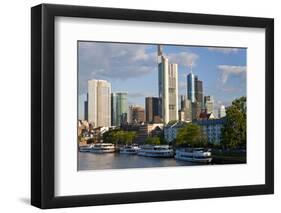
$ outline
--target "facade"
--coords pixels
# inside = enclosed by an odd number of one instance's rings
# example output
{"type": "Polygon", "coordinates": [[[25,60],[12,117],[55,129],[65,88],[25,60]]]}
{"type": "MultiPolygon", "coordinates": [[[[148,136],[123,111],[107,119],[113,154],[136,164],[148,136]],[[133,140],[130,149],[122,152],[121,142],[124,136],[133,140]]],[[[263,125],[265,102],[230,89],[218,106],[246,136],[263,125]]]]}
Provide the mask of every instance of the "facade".
{"type": "Polygon", "coordinates": [[[152,123],[157,122],[158,118],[160,118],[159,105],[159,98],[157,97],[146,97],[145,100],[145,106],[146,118],[146,122],[148,123],[152,123]]]}
{"type": "Polygon", "coordinates": [[[197,79],[199,78],[196,75],[195,77],[195,97],[196,101],[201,103],[201,107],[202,109],[204,108],[203,95],[203,82],[197,79]]]}
{"type": "Polygon", "coordinates": [[[129,110],[128,114],[129,116],[128,123],[133,124],[133,123],[138,124],[136,123],[141,123],[145,122],[145,112],[144,108],[143,108],[139,106],[135,106],[131,105],[130,107],[129,105],[129,110]]]}
{"type": "Polygon", "coordinates": [[[195,76],[192,72],[188,74],[187,77],[187,94],[188,100],[190,100],[193,104],[196,101],[195,96],[195,76]]]}
{"type": "Polygon", "coordinates": [[[169,91],[168,82],[169,84],[168,77],[168,71],[169,67],[168,64],[168,60],[163,54],[162,46],[160,45],[158,45],[158,84],[159,102],[159,106],[161,115],[160,115],[163,120],[164,123],[167,123],[169,120],[169,91]]]}
{"type": "Polygon", "coordinates": [[[164,124],[163,123],[159,123],[149,124],[145,123],[147,124],[140,125],[139,128],[138,134],[136,138],[135,142],[139,144],[144,144],[147,137],[150,136],[155,137],[153,136],[158,136],[162,133],[164,124]]]}
{"type": "Polygon", "coordinates": [[[126,92],[117,92],[111,94],[111,109],[112,107],[111,114],[111,124],[114,126],[119,126],[122,124],[127,122],[128,106],[128,93],[126,92]]]}
{"type": "Polygon", "coordinates": [[[180,121],[185,121],[185,111],[181,109],[178,111],[179,122],[180,121]]]}
{"type": "Polygon", "coordinates": [[[166,125],[164,128],[164,136],[165,140],[169,143],[176,139],[177,135],[179,129],[183,128],[187,123],[188,122],[184,122],[178,121],[178,122],[171,124],[166,125]]]}
{"type": "Polygon", "coordinates": [[[204,101],[205,109],[207,113],[214,113],[214,100],[212,96],[204,96],[204,101]]]}
{"type": "Polygon", "coordinates": [[[218,111],[218,117],[221,118],[225,117],[226,115],[226,110],[224,105],[221,105],[218,111]]]}
{"type": "Polygon", "coordinates": [[[174,120],[178,120],[178,65],[176,64],[169,64],[169,71],[168,69],[169,75],[169,121],[174,120]]]}
{"type": "Polygon", "coordinates": [[[199,102],[193,102],[195,103],[191,103],[192,113],[192,121],[197,120],[200,118],[200,114],[202,111],[201,107],[201,103],[199,102]]]}
{"type": "Polygon", "coordinates": [[[225,122],[225,119],[221,118],[223,119],[216,119],[204,120],[200,120],[196,122],[198,125],[202,127],[203,133],[207,136],[208,142],[209,143],[216,144],[220,144],[221,142],[221,131],[225,122]]]}
{"type": "Polygon", "coordinates": [[[108,82],[104,80],[97,80],[93,79],[88,81],[88,121],[95,127],[106,127],[111,126],[111,84],[108,82]]]}
{"type": "Polygon", "coordinates": [[[181,95],[181,108],[180,113],[181,111],[180,115],[185,117],[180,117],[182,118],[178,120],[187,121],[192,121],[192,105],[190,100],[185,97],[187,96],[181,95]]]}
{"type": "Polygon", "coordinates": [[[171,120],[177,120],[178,118],[178,68],[177,64],[169,64],[168,62],[168,58],[163,55],[162,45],[158,45],[158,84],[159,102],[160,116],[165,124],[166,123],[167,123],[171,120]]]}
{"type": "Polygon", "coordinates": [[[86,101],[84,101],[84,120],[88,120],[88,92],[87,95],[86,101]]]}

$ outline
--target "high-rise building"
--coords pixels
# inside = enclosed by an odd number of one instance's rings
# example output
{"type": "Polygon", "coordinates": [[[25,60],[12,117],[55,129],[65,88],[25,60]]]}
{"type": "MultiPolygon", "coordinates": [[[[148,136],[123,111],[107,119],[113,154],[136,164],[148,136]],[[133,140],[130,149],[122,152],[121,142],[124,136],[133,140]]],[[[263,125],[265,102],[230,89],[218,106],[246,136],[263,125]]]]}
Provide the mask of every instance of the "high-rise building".
{"type": "Polygon", "coordinates": [[[225,107],[224,105],[221,105],[218,111],[218,118],[222,118],[226,116],[226,112],[225,107]]]}
{"type": "Polygon", "coordinates": [[[145,100],[145,106],[146,118],[146,122],[148,123],[152,123],[156,122],[157,118],[160,116],[159,107],[159,98],[157,97],[146,97],[145,100]]]}
{"type": "Polygon", "coordinates": [[[135,106],[131,105],[130,107],[129,105],[128,119],[128,123],[140,123],[145,122],[145,112],[144,108],[143,108],[140,106],[135,106]]]}
{"type": "Polygon", "coordinates": [[[204,101],[205,111],[208,113],[214,113],[214,100],[212,96],[204,96],[204,101]]]}
{"type": "Polygon", "coordinates": [[[88,122],[88,92],[87,94],[86,101],[84,101],[84,120],[87,120],[88,122]]]}
{"type": "Polygon", "coordinates": [[[187,92],[188,100],[190,100],[193,104],[196,100],[195,95],[195,76],[191,71],[187,76],[187,92]]]}
{"type": "Polygon", "coordinates": [[[115,93],[111,93],[111,125],[116,126],[120,126],[123,122],[123,124],[127,122],[128,106],[128,93],[126,92],[117,92],[115,93]]]}
{"type": "Polygon", "coordinates": [[[203,82],[199,80],[198,81],[198,76],[195,76],[195,99],[196,101],[201,103],[201,107],[202,109],[204,108],[203,95],[203,82]]]}
{"type": "Polygon", "coordinates": [[[198,120],[200,116],[201,110],[201,103],[199,102],[193,102],[195,103],[191,103],[192,108],[191,112],[192,110],[192,120],[198,120]]]}
{"type": "Polygon", "coordinates": [[[158,45],[158,81],[159,97],[159,101],[160,115],[162,118],[164,123],[168,123],[171,120],[177,120],[178,118],[178,68],[177,64],[169,64],[168,62],[168,58],[163,55],[162,45],[158,45]]]}
{"type": "Polygon", "coordinates": [[[108,82],[104,80],[98,80],[94,79],[88,81],[88,120],[91,124],[92,122],[93,127],[106,127],[111,126],[111,95],[110,97],[111,91],[111,84],[108,82]]]}
{"type": "Polygon", "coordinates": [[[188,99],[187,99],[185,95],[181,95],[181,116],[185,116],[180,119],[183,121],[192,121],[192,108],[191,101],[188,99]]]}
{"type": "Polygon", "coordinates": [[[169,81],[169,75],[168,68],[169,70],[168,62],[168,58],[166,58],[163,54],[163,50],[161,45],[158,45],[158,83],[159,101],[159,105],[161,118],[162,118],[164,123],[168,123],[169,121],[169,85],[168,87],[169,81]]]}
{"type": "Polygon", "coordinates": [[[174,120],[178,120],[178,65],[176,64],[169,64],[169,72],[168,70],[169,76],[169,115],[169,121],[174,120]]]}

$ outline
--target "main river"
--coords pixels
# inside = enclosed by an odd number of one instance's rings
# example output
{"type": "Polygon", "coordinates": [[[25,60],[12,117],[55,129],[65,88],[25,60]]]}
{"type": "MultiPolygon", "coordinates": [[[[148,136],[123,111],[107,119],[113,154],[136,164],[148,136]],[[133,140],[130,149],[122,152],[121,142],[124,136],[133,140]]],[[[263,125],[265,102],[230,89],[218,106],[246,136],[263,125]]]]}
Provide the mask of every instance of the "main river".
{"type": "Polygon", "coordinates": [[[147,157],[136,155],[131,155],[115,153],[105,153],[101,154],[93,153],[82,152],[78,152],[78,170],[93,170],[110,169],[114,169],[137,168],[159,167],[180,166],[189,166],[198,165],[193,163],[184,161],[179,161],[172,158],[157,158],[147,157]]]}

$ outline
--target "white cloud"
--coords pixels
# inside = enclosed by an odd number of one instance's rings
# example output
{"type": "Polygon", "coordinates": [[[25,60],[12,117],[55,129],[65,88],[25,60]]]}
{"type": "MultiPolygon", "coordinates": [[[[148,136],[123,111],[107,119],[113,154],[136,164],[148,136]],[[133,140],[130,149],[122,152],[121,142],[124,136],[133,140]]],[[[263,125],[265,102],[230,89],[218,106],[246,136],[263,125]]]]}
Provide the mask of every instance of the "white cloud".
{"type": "Polygon", "coordinates": [[[246,66],[240,66],[224,65],[219,65],[217,66],[218,68],[221,72],[221,80],[224,85],[227,81],[229,77],[229,76],[234,75],[240,75],[246,73],[246,66]]]}
{"type": "Polygon", "coordinates": [[[99,79],[112,79],[123,80],[140,76],[148,74],[157,70],[157,56],[156,52],[148,51],[149,45],[126,44],[114,43],[86,42],[79,42],[79,76],[81,84],[80,87],[80,92],[86,91],[87,85],[87,81],[94,78],[99,79]]]}
{"type": "Polygon", "coordinates": [[[219,47],[209,47],[208,50],[216,52],[220,52],[226,54],[235,53],[239,52],[239,48],[235,48],[219,47]]]}
{"type": "Polygon", "coordinates": [[[197,60],[198,62],[199,56],[197,54],[189,52],[180,52],[178,53],[173,53],[167,54],[168,60],[169,58],[169,63],[176,63],[180,66],[188,67],[192,64],[194,66],[196,66],[197,60]]]}

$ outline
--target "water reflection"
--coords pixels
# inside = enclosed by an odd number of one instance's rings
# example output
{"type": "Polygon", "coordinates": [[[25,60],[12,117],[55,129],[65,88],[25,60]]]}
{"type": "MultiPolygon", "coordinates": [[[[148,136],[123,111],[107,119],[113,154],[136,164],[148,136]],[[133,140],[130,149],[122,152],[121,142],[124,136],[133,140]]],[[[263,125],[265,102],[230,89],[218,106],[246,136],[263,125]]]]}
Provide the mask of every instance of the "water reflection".
{"type": "Polygon", "coordinates": [[[114,153],[106,153],[102,154],[92,153],[78,152],[78,170],[87,170],[114,169],[137,168],[159,167],[180,166],[187,166],[198,165],[193,163],[184,161],[178,161],[173,158],[157,158],[147,157],[135,155],[130,155],[114,153]]]}

